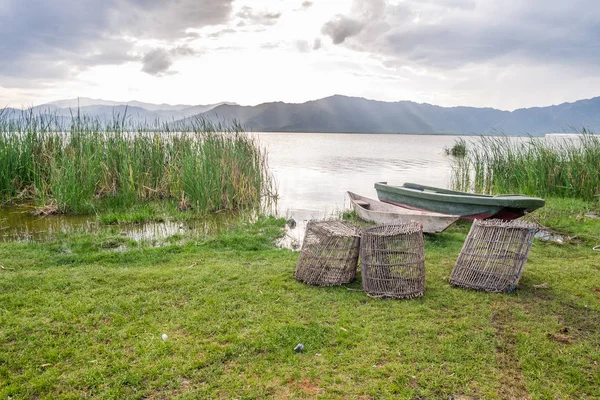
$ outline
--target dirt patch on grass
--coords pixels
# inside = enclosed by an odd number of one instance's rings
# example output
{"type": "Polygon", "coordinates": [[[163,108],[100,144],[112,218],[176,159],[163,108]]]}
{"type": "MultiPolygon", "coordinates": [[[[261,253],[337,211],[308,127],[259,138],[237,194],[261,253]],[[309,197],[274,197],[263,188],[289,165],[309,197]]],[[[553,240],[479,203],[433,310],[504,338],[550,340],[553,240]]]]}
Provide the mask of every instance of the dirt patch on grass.
{"type": "Polygon", "coordinates": [[[548,338],[554,341],[565,344],[569,344],[574,342],[574,339],[570,336],[568,335],[569,331],[569,327],[562,327],[558,332],[554,333],[548,333],[548,338]]]}
{"type": "Polygon", "coordinates": [[[301,391],[307,394],[314,395],[315,395],[319,394],[323,392],[323,390],[313,382],[306,378],[305,377],[302,381],[298,382],[296,382],[294,386],[301,391]]]}
{"type": "Polygon", "coordinates": [[[573,343],[574,339],[571,337],[563,334],[557,333],[551,334],[553,333],[548,333],[548,336],[550,339],[560,343],[567,344],[573,343]]]}
{"type": "Polygon", "coordinates": [[[503,399],[530,399],[531,397],[526,388],[522,372],[522,367],[520,362],[516,355],[516,339],[514,329],[511,325],[512,313],[511,315],[510,305],[501,303],[492,317],[492,324],[496,331],[496,337],[498,342],[497,351],[497,361],[501,375],[499,382],[500,386],[498,390],[499,397],[503,399]]]}
{"type": "Polygon", "coordinates": [[[305,378],[299,379],[301,380],[290,379],[283,385],[274,384],[270,392],[272,398],[283,399],[294,398],[297,396],[293,393],[299,393],[303,395],[307,395],[311,398],[324,393],[324,390],[318,386],[318,382],[305,378]]]}
{"type": "MultiPolygon", "coordinates": [[[[600,325],[600,312],[589,307],[576,304],[555,294],[550,288],[545,290],[540,290],[522,291],[523,297],[527,300],[521,303],[524,308],[532,315],[554,315],[559,323],[569,330],[569,336],[573,338],[581,336],[587,336],[596,334],[600,325]]],[[[594,292],[600,296],[600,288],[593,288],[594,292]]]]}
{"type": "Polygon", "coordinates": [[[566,304],[562,303],[560,305],[562,309],[558,316],[562,324],[569,327],[571,336],[588,335],[593,335],[598,333],[598,326],[600,326],[600,312],[587,307],[583,307],[571,304],[566,304]]]}

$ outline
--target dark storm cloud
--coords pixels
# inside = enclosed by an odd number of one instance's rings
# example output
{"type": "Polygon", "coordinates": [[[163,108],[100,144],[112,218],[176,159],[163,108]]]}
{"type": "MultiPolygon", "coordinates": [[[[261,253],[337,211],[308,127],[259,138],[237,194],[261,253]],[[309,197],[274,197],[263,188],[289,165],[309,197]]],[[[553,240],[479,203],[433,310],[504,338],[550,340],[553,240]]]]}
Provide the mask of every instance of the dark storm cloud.
{"type": "Polygon", "coordinates": [[[501,2],[489,0],[408,0],[395,5],[387,4],[381,0],[356,0],[351,12],[327,22],[321,32],[330,37],[334,44],[343,44],[355,50],[374,53],[387,59],[387,66],[420,65],[445,69],[480,63],[510,64],[515,63],[538,63],[543,62],[576,65],[598,65],[600,61],[600,8],[595,0],[573,0],[568,2],[556,0],[505,0],[501,2]]]}
{"type": "Polygon", "coordinates": [[[161,0],[51,0],[2,0],[0,8],[0,51],[3,60],[0,64],[0,86],[11,77],[11,81],[22,78],[54,79],[67,77],[80,70],[94,65],[118,64],[141,58],[131,52],[136,39],[155,39],[171,41],[194,37],[187,29],[223,23],[227,20],[231,12],[231,0],[183,0],[176,2],[165,2],[161,0]]]}

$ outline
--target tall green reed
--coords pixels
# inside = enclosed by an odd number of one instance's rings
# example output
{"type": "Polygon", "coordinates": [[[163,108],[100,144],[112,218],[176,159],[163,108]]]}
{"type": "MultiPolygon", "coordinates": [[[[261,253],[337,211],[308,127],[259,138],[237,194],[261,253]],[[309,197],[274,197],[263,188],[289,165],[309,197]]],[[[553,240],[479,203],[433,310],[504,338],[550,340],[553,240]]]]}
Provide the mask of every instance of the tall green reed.
{"type": "Polygon", "coordinates": [[[590,200],[597,200],[600,195],[600,137],[584,129],[577,135],[570,137],[553,137],[524,139],[504,137],[480,137],[470,144],[466,157],[453,160],[453,179],[455,188],[459,190],[468,190],[484,193],[499,193],[516,192],[539,196],[552,196],[590,200]]]}
{"type": "Polygon", "coordinates": [[[203,212],[240,209],[258,206],[263,198],[275,196],[273,182],[268,169],[266,152],[237,124],[213,124],[202,119],[185,126],[174,126],[159,123],[135,125],[129,124],[124,116],[117,116],[109,123],[76,114],[68,122],[58,117],[25,111],[16,117],[0,111],[0,199],[3,203],[32,201],[41,206],[55,205],[60,212],[88,213],[106,204],[125,207],[138,203],[157,200],[170,200],[179,202],[181,206],[203,212]]]}

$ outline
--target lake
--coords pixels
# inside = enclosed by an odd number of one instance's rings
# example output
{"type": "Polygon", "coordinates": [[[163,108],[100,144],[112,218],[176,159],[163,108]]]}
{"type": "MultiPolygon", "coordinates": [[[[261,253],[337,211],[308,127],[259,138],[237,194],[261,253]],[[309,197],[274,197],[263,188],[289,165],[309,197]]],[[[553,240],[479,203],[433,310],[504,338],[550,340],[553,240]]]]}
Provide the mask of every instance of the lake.
{"type": "MultiPolygon", "coordinates": [[[[451,170],[449,157],[444,154],[444,148],[453,146],[457,136],[381,134],[282,133],[252,133],[268,152],[270,168],[277,183],[279,198],[277,205],[277,213],[282,216],[294,218],[298,223],[297,228],[288,232],[290,240],[300,242],[303,232],[303,227],[308,219],[331,217],[350,207],[346,195],[348,190],[370,197],[377,198],[372,184],[378,181],[387,181],[391,183],[416,182],[436,186],[449,187],[451,170]]],[[[0,240],[42,240],[59,232],[81,229],[88,232],[97,229],[94,216],[59,216],[35,217],[30,214],[31,209],[21,208],[0,208],[0,240]]],[[[198,231],[202,234],[222,225],[212,220],[181,223],[156,223],[141,225],[120,226],[121,233],[135,240],[161,240],[176,233],[198,231]]]]}
{"type": "Polygon", "coordinates": [[[269,154],[269,164],[277,182],[280,199],[278,203],[279,215],[290,216],[300,220],[323,217],[348,208],[349,202],[345,194],[348,190],[370,197],[377,197],[373,186],[375,182],[384,181],[391,183],[415,182],[434,186],[449,187],[451,171],[450,158],[444,154],[444,148],[452,146],[459,136],[386,134],[338,134],[306,133],[258,133],[256,135],[262,146],[267,147],[269,154]]]}

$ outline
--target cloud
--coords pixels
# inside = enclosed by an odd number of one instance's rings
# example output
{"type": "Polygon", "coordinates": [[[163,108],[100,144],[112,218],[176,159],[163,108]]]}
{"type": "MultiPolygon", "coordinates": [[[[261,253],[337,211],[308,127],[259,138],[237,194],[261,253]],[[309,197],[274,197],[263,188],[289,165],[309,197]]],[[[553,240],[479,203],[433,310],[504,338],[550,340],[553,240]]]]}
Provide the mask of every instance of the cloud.
{"type": "Polygon", "coordinates": [[[338,15],[336,18],[330,21],[326,22],[322,28],[321,32],[331,38],[334,44],[341,44],[348,38],[356,35],[363,29],[364,25],[362,22],[343,15],[338,15]]]}
{"type": "Polygon", "coordinates": [[[199,53],[187,45],[180,45],[170,49],[170,53],[173,55],[182,56],[191,56],[196,55],[199,53]]]}
{"type": "MultiPolygon", "coordinates": [[[[0,43],[0,54],[7,55],[0,64],[0,85],[9,80],[14,83],[19,80],[50,80],[70,77],[87,68],[97,65],[114,65],[141,59],[136,45],[141,38],[173,43],[195,37],[190,29],[225,23],[230,16],[232,0],[181,0],[177,2],[165,2],[158,0],[107,0],[103,1],[55,0],[51,2],[44,0],[3,0],[0,9],[0,37],[4,38],[0,43]],[[31,68],[23,68],[30,65],[36,66],[31,68]]],[[[143,69],[148,69],[145,62],[143,69]]]]}
{"type": "Polygon", "coordinates": [[[305,40],[297,40],[295,43],[296,49],[302,53],[307,53],[311,51],[319,50],[322,46],[320,38],[316,38],[313,42],[312,44],[305,40]]]}
{"type": "Polygon", "coordinates": [[[304,40],[299,40],[297,41],[296,42],[296,47],[298,50],[299,51],[303,53],[308,53],[310,50],[310,46],[308,42],[304,40]]]}
{"type": "Polygon", "coordinates": [[[311,7],[314,3],[311,1],[310,1],[307,0],[302,2],[301,6],[303,9],[307,9],[311,7]]]}
{"type": "Polygon", "coordinates": [[[600,37],[600,9],[594,0],[575,0],[568,2],[541,0],[505,0],[501,2],[489,0],[408,0],[395,4],[389,4],[381,0],[356,0],[348,13],[339,16],[323,25],[322,33],[332,38],[334,44],[343,45],[353,50],[371,53],[386,60],[386,66],[418,66],[443,70],[453,69],[475,64],[484,63],[500,66],[548,63],[566,65],[600,65],[600,52],[596,46],[600,37]],[[585,17],[580,13],[585,9],[585,17]]]}
{"type": "Polygon", "coordinates": [[[181,56],[191,56],[199,54],[193,49],[185,44],[180,46],[177,46],[170,49],[162,48],[155,48],[145,54],[142,58],[142,71],[150,75],[161,77],[167,75],[171,75],[176,73],[170,69],[174,62],[174,58],[181,56]]]}
{"type": "Polygon", "coordinates": [[[176,1],[150,0],[111,0],[115,6],[111,11],[113,27],[118,26],[121,32],[140,38],[150,38],[173,39],[190,36],[188,29],[220,24],[226,22],[231,12],[232,6],[232,0],[182,0],[176,1]]]}
{"type": "Polygon", "coordinates": [[[212,38],[218,38],[227,34],[234,33],[236,32],[236,30],[231,28],[226,28],[210,34],[208,36],[212,38]]]}
{"type": "Polygon", "coordinates": [[[320,38],[316,38],[314,41],[313,46],[313,50],[318,50],[322,47],[322,43],[320,38]]]}
{"type": "Polygon", "coordinates": [[[277,42],[265,42],[267,43],[262,43],[260,46],[260,48],[270,50],[272,49],[276,49],[281,47],[281,43],[277,42]]]}
{"type": "Polygon", "coordinates": [[[149,52],[145,55],[142,60],[143,65],[142,67],[142,71],[148,74],[156,76],[163,76],[169,69],[173,63],[170,53],[166,49],[158,48],[160,49],[155,49],[149,52]]]}
{"type": "Polygon", "coordinates": [[[237,26],[243,26],[247,24],[258,25],[272,25],[276,24],[278,20],[281,16],[281,12],[268,12],[264,11],[256,12],[249,6],[245,6],[235,15],[243,20],[237,26]]]}

